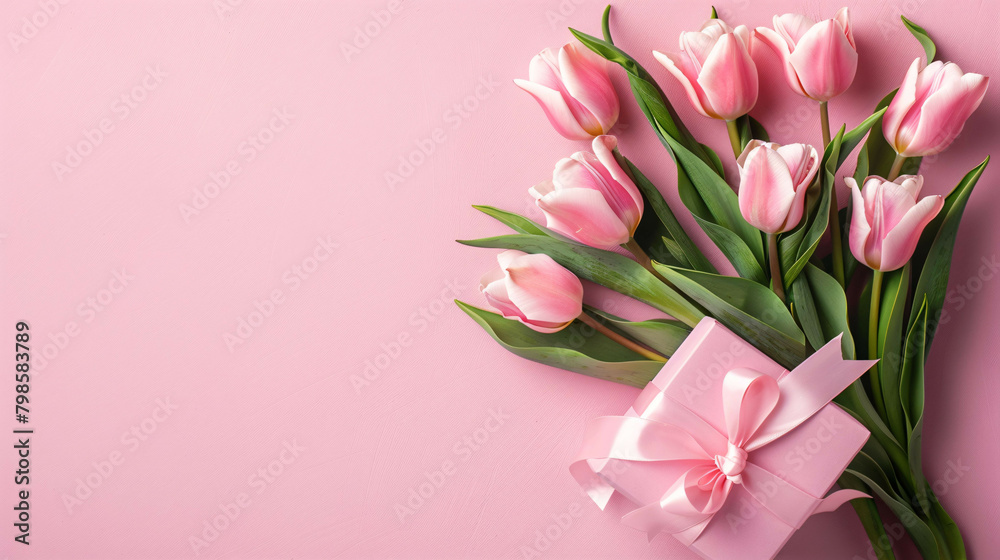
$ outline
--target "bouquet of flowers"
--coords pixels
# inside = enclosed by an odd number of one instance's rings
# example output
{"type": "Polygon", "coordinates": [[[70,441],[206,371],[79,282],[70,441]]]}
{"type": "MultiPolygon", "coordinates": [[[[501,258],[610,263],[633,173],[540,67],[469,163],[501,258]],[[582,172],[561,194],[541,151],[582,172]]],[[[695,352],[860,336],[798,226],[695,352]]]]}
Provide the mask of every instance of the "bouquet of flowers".
{"type": "MultiPolygon", "coordinates": [[[[756,449],[802,430],[812,415],[847,413],[866,430],[833,476],[856,510],[880,560],[895,557],[874,500],[860,496],[875,497],[900,519],[924,559],[966,558],[962,535],[933,492],[921,469],[925,363],[942,310],[957,230],[968,199],[990,158],[961,178],[948,196],[922,196],[921,158],[945,151],[985,96],[989,79],[936,59],[936,47],[926,31],[904,17],[902,22],[924,48],[926,60],[913,60],[899,88],[878,102],[871,116],[851,128],[831,129],[826,105],[852,85],[859,57],[847,8],[821,23],[796,14],[775,15],[772,28],[732,27],[713,13],[698,31],[681,33],[680,52],[652,54],[681,85],[698,114],[726,123],[739,176],[726,178],[721,156],[697,140],[648,71],[612,41],[608,6],[602,21],[603,39],[571,29],[576,40],[555,51],[546,49],[531,60],[528,79],[515,82],[539,103],[556,131],[570,140],[591,140],[592,147],[557,162],[552,177],[528,189],[547,221],[544,225],[489,205],[475,207],[513,229],[512,234],[460,242],[470,246],[499,249],[499,267],[482,278],[481,292],[495,312],[456,302],[502,346],[527,359],[646,390],[626,416],[600,420],[607,449],[585,453],[587,475],[600,472],[610,460],[684,465],[638,513],[649,514],[635,524],[650,533],[669,532],[708,558],[720,554],[705,538],[731,491],[742,486],[754,494],[756,449]],[[661,193],[619,149],[611,131],[619,116],[619,99],[608,73],[613,64],[624,70],[636,102],[676,165],[678,197],[739,276],[721,275],[685,231],[661,193]],[[791,89],[817,102],[823,145],[771,143],[764,125],[749,115],[758,98],[758,73],[750,52],[770,48],[781,60],[791,89]],[[701,359],[705,345],[719,344],[729,335],[752,348],[751,357],[730,368],[719,390],[720,408],[709,402],[680,412],[660,398],[701,359]],[[583,304],[583,278],[655,307],[670,318],[633,322],[583,304]],[[844,179],[852,194],[843,209],[836,196],[837,173],[852,158],[855,171],[844,179]],[[789,408],[809,408],[793,420],[786,418],[789,408]],[[829,254],[817,251],[828,238],[829,254]],[[689,413],[708,410],[700,421],[689,413]]],[[[813,490],[803,516],[828,509],[813,490]]],[[[774,556],[784,539],[754,552],[761,557],[774,556]]],[[[809,491],[793,477],[784,481],[792,493],[809,491]]],[[[632,501],[646,501],[615,483],[632,501]]],[[[609,493],[591,494],[603,507],[609,493]]],[[[640,469],[648,480],[665,475],[640,469]]]]}

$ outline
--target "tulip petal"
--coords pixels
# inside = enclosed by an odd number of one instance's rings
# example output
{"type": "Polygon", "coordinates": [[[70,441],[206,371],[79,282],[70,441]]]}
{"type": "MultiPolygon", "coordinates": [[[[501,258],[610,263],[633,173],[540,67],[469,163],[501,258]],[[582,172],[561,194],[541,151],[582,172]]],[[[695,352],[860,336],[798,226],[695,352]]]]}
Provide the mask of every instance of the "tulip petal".
{"type": "Polygon", "coordinates": [[[790,60],[796,71],[800,83],[807,96],[818,101],[826,101],[841,94],[849,88],[856,74],[858,59],[858,53],[834,20],[826,20],[816,24],[801,37],[791,55],[790,60]]]}
{"type": "Polygon", "coordinates": [[[897,269],[905,265],[912,255],[924,229],[943,207],[944,202],[942,196],[927,196],[910,209],[906,214],[885,237],[882,243],[882,259],[879,270],[888,271],[897,269]]]}
{"type": "Polygon", "coordinates": [[[753,61],[746,49],[734,34],[725,34],[717,41],[697,80],[714,113],[724,120],[731,121],[749,112],[756,103],[758,95],[758,75],[753,61]]]}
{"type": "Polygon", "coordinates": [[[775,16],[773,20],[774,30],[779,34],[789,47],[789,51],[793,52],[803,36],[807,34],[809,30],[813,28],[815,24],[813,20],[803,15],[799,14],[788,13],[780,16],[775,16]]]}
{"type": "Polygon", "coordinates": [[[554,190],[554,183],[550,180],[545,180],[528,189],[530,195],[537,201],[554,190]]]}
{"type": "Polygon", "coordinates": [[[572,321],[582,313],[583,286],[579,279],[571,272],[554,261],[550,256],[543,254],[529,254],[517,258],[506,267],[507,280],[506,287],[510,300],[531,323],[537,322],[545,326],[551,326],[572,321]]]}
{"type": "Polygon", "coordinates": [[[904,150],[908,141],[902,144],[898,133],[904,120],[916,101],[916,90],[920,67],[921,59],[917,58],[912,62],[905,75],[902,83],[883,116],[883,132],[885,137],[898,153],[904,150]]]}
{"type": "Polygon", "coordinates": [[[530,81],[515,79],[515,84],[523,90],[532,95],[541,106],[551,124],[562,136],[572,140],[586,140],[594,136],[582,127],[569,103],[566,96],[559,91],[530,81]]]}
{"type": "Polygon", "coordinates": [[[837,13],[834,18],[834,19],[841,27],[852,48],[856,49],[857,48],[853,33],[853,28],[850,21],[849,9],[846,7],[842,7],[837,13]]]}
{"type": "Polygon", "coordinates": [[[909,157],[930,155],[938,153],[948,147],[961,132],[967,120],[980,104],[988,88],[988,78],[979,74],[969,73],[946,84],[939,90],[930,94],[922,106],[917,126],[911,142],[902,155],[909,157]]]}
{"type": "Polygon", "coordinates": [[[796,192],[809,186],[816,174],[820,164],[818,153],[815,148],[809,145],[799,143],[780,146],[774,149],[779,153],[786,162],[789,168],[793,184],[796,192]]]}
{"type": "Polygon", "coordinates": [[[755,152],[749,155],[742,170],[739,197],[739,204],[742,215],[750,224],[767,233],[777,233],[781,231],[795,198],[795,191],[786,162],[776,151],[765,148],[758,148],[755,152]]]}
{"type": "Polygon", "coordinates": [[[560,50],[559,57],[563,81],[569,95],[587,109],[587,114],[592,118],[592,122],[581,121],[582,127],[595,136],[608,132],[618,119],[619,113],[619,101],[607,72],[606,61],[588,50],[570,42],[560,50]]]}
{"type": "Polygon", "coordinates": [[[614,151],[617,146],[617,140],[614,136],[603,135],[594,139],[592,146],[595,155],[603,168],[611,176],[604,178],[615,187],[613,191],[615,202],[612,207],[620,206],[623,210],[619,215],[633,234],[642,215],[644,205],[641,193],[627,173],[622,169],[614,155],[614,151]]]}
{"type": "Polygon", "coordinates": [[[630,236],[628,230],[609,205],[602,193],[596,190],[581,188],[555,190],[535,202],[547,217],[547,227],[587,245],[600,248],[610,248],[627,242],[630,236]]]}
{"type": "Polygon", "coordinates": [[[782,62],[786,77],[786,81],[791,89],[801,95],[808,96],[802,86],[797,73],[791,61],[791,51],[789,46],[785,39],[777,32],[771,29],[763,27],[756,28],[754,36],[756,40],[763,43],[773,50],[782,62]]]}
{"type": "Polygon", "coordinates": [[[737,164],[740,169],[742,169],[750,153],[756,148],[760,146],[768,146],[775,150],[780,146],[775,143],[766,142],[758,139],[752,139],[744,148],[743,152],[737,157],[737,164]]]}
{"type": "Polygon", "coordinates": [[[857,260],[872,268],[877,267],[879,263],[869,261],[866,251],[867,243],[871,230],[866,213],[866,203],[862,195],[862,191],[852,177],[846,177],[845,181],[851,190],[853,199],[852,205],[853,209],[849,237],[849,244],[852,253],[857,260]]]}
{"type": "Polygon", "coordinates": [[[664,66],[677,80],[685,90],[694,109],[702,115],[711,118],[719,118],[716,114],[712,113],[700,85],[698,83],[698,73],[694,69],[689,57],[685,54],[669,54],[653,51],[654,58],[664,66]]]}
{"type": "MultiPolygon", "coordinates": [[[[522,312],[511,302],[507,291],[506,284],[505,275],[502,269],[496,269],[487,275],[499,276],[500,277],[480,287],[485,298],[489,304],[500,312],[503,317],[522,320],[526,318],[522,312]]],[[[482,279],[486,280],[487,276],[482,279]]]]}

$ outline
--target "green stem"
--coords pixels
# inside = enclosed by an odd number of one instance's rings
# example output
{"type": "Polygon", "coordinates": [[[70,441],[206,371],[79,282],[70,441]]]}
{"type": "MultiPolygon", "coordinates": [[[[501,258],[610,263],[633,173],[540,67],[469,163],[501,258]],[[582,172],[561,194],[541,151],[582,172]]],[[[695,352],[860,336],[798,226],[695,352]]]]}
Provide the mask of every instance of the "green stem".
{"type": "Polygon", "coordinates": [[[733,151],[735,157],[738,159],[743,150],[741,138],[736,121],[726,121],[727,128],[729,137],[733,151]]]}
{"type": "Polygon", "coordinates": [[[824,148],[831,143],[831,135],[828,111],[828,105],[826,101],[819,102],[820,110],[820,115],[822,135],[824,146],[824,148]]]}
{"type": "MultiPolygon", "coordinates": [[[[868,347],[867,359],[878,359],[878,341],[880,302],[883,277],[882,271],[875,270],[872,278],[871,301],[869,318],[868,347]]],[[[874,364],[869,371],[869,378],[871,386],[874,405],[881,415],[885,419],[885,404],[880,379],[878,364],[874,364]]]]}
{"type": "Polygon", "coordinates": [[[630,238],[628,242],[623,245],[630,253],[632,253],[638,263],[664,283],[672,287],[674,286],[655,269],[652,265],[651,259],[648,255],[635,240],[634,238],[630,238]]]}
{"type": "Polygon", "coordinates": [[[659,362],[666,363],[667,358],[659,354],[647,349],[639,344],[613,331],[590,316],[584,311],[577,319],[593,328],[607,337],[638,354],[650,360],[659,362]]]}
{"type": "Polygon", "coordinates": [[[783,283],[783,278],[781,272],[778,250],[777,237],[777,233],[768,233],[767,238],[769,253],[769,260],[772,284],[772,289],[782,302],[785,302],[785,293],[783,283]]]}
{"type": "Polygon", "coordinates": [[[902,167],[906,159],[905,157],[898,154],[896,154],[895,158],[892,165],[889,175],[886,179],[889,181],[894,181],[899,175],[902,169],[902,167]]]}

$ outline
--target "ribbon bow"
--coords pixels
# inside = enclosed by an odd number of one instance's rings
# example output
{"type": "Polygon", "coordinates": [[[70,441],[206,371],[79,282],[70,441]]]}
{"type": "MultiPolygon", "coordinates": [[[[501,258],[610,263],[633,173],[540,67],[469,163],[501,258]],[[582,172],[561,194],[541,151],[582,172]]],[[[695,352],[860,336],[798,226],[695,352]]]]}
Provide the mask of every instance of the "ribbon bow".
{"type": "Polygon", "coordinates": [[[876,362],[842,359],[840,337],[835,338],[794,369],[777,379],[749,368],[738,368],[728,371],[722,379],[722,408],[726,433],[722,433],[699,414],[650,383],[632,407],[643,416],[605,416],[589,421],[579,459],[570,466],[570,471],[603,510],[615,489],[598,473],[609,459],[663,462],[674,480],[660,500],[640,507],[623,517],[623,523],[647,532],[650,538],[662,531],[669,532],[689,547],[703,532],[737,485],[743,486],[758,504],[790,527],[797,528],[812,514],[833,510],[849,500],[870,496],[854,490],[840,490],[825,498],[816,497],[753,462],[753,451],[773,442],[809,419],[876,362]]]}

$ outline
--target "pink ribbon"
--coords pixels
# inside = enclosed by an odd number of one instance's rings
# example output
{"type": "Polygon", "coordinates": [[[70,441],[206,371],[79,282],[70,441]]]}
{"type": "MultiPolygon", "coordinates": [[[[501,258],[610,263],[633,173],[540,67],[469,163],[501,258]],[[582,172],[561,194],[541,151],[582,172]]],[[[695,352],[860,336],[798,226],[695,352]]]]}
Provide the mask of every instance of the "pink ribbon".
{"type": "Polygon", "coordinates": [[[570,468],[572,474],[603,510],[615,489],[598,473],[608,460],[673,462],[678,476],[659,501],[644,505],[622,517],[625,524],[647,532],[651,538],[658,532],[669,532],[689,547],[710,523],[736,485],[742,485],[759,505],[790,527],[797,528],[812,514],[831,511],[850,500],[870,496],[854,490],[842,490],[822,499],[800,489],[787,480],[754,464],[752,452],[778,439],[814,415],[868,369],[875,361],[843,360],[839,335],[794,369],[777,379],[747,368],[731,369],[723,378],[722,399],[726,433],[721,433],[700,415],[650,382],[632,408],[643,416],[606,416],[589,421],[580,455],[570,468]]]}

